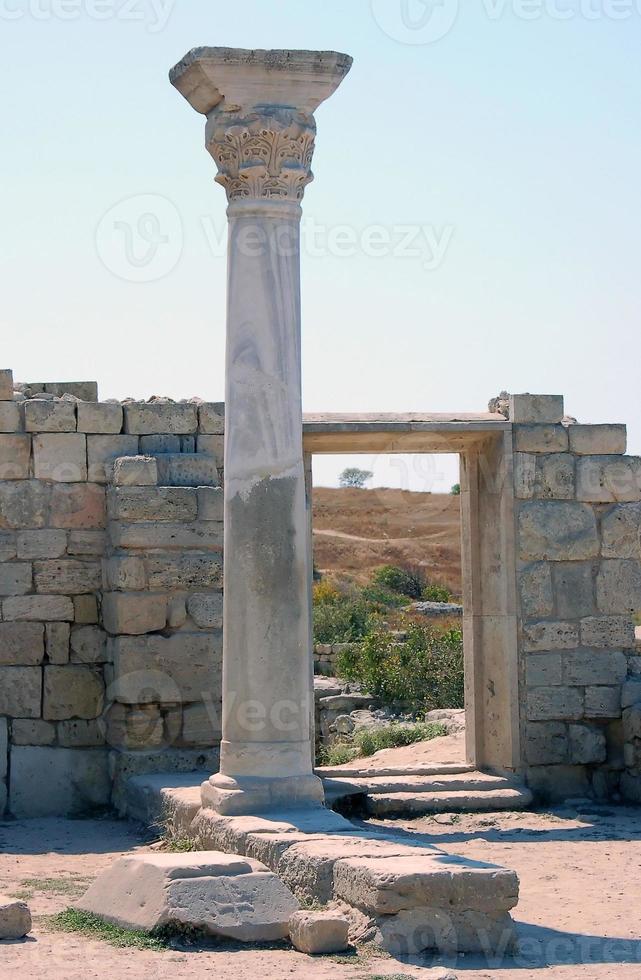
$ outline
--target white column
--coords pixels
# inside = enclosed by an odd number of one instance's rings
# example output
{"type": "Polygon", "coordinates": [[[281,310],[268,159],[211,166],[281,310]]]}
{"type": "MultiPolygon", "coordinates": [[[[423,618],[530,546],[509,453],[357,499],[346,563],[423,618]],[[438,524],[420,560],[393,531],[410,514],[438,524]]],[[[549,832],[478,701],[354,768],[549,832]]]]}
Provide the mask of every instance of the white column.
{"type": "Polygon", "coordinates": [[[224,813],[247,813],[274,807],[321,804],[323,788],[312,767],[311,603],[309,590],[308,534],[302,440],[301,370],[300,247],[301,199],[310,180],[316,128],[312,112],[336,89],[352,64],[347,56],[323,52],[254,52],[225,49],[196,49],[173,70],[171,80],[195,108],[207,115],[206,140],[228,195],[229,238],[226,383],[223,722],[220,772],[203,785],[203,804],[224,813]]]}

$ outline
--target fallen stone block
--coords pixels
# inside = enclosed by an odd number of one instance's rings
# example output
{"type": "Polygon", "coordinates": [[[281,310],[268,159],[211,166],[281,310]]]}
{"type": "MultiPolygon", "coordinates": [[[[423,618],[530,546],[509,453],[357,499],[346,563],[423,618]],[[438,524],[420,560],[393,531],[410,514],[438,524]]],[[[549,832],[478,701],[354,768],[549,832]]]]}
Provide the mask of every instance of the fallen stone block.
{"type": "Polygon", "coordinates": [[[30,910],[26,903],[0,895],[0,940],[16,940],[24,938],[32,930],[32,920],[30,910]]]}
{"type": "Polygon", "coordinates": [[[198,852],[193,854],[150,854],[121,858],[95,881],[77,905],[79,909],[96,915],[105,921],[124,928],[148,931],[171,924],[193,927],[211,935],[223,936],[246,942],[265,942],[285,938],[289,933],[289,919],[298,909],[298,903],[286,886],[263,865],[255,861],[217,852],[198,852]]]}
{"type": "Polygon", "coordinates": [[[331,911],[308,911],[302,910],[294,913],[289,922],[290,938],[295,948],[301,952],[312,955],[335,953],[340,952],[348,948],[349,920],[338,913],[331,911]]]}

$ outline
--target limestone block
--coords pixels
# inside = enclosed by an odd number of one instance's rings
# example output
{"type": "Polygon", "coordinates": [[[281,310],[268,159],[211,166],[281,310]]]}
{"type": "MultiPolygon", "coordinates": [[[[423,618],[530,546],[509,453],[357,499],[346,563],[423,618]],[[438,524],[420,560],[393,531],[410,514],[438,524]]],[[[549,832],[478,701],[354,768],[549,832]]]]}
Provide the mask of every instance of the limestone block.
{"type": "Polygon", "coordinates": [[[139,441],[137,436],[129,435],[87,435],[88,474],[90,481],[102,484],[107,483],[111,472],[113,462],[116,458],[128,456],[137,456],[139,448],[139,441]],[[110,474],[106,473],[108,467],[110,474]]]}
{"type": "Polygon", "coordinates": [[[116,592],[103,594],[102,603],[102,618],[105,629],[113,635],[123,634],[138,635],[163,630],[167,622],[167,596],[136,592],[132,593],[116,592]]]}
{"type": "Polygon", "coordinates": [[[197,491],[198,507],[198,519],[202,521],[223,521],[224,503],[224,493],[221,487],[199,487],[197,491]]]}
{"type": "Polygon", "coordinates": [[[544,621],[523,626],[524,650],[529,651],[545,651],[563,649],[574,649],[579,643],[579,629],[577,624],[565,621],[544,621]]]}
{"type": "Polygon", "coordinates": [[[41,528],[45,526],[47,521],[51,488],[45,484],[30,480],[26,480],[22,482],[0,482],[0,527],[20,529],[31,528],[41,528]]]}
{"type": "Polygon", "coordinates": [[[533,496],[538,499],[572,500],[575,495],[575,462],[574,457],[567,453],[540,454],[536,459],[536,475],[533,496]]]}
{"type": "Polygon", "coordinates": [[[46,382],[44,388],[45,392],[52,394],[60,398],[66,395],[70,395],[79,400],[89,402],[96,402],[98,398],[98,390],[97,383],[93,381],[72,381],[70,382],[46,382]]]}
{"type": "Polygon", "coordinates": [[[0,715],[26,719],[39,718],[41,713],[42,668],[35,666],[5,666],[0,670],[0,715]]]}
{"type": "Polygon", "coordinates": [[[592,686],[585,689],[585,717],[594,719],[601,718],[617,718],[621,716],[621,686],[592,686]]]}
{"type": "Polygon", "coordinates": [[[149,588],[156,590],[197,590],[217,588],[221,586],[223,570],[220,555],[190,553],[174,556],[150,555],[145,560],[149,588]]]}
{"type": "Polygon", "coordinates": [[[1,622],[0,627],[0,665],[22,665],[26,666],[41,664],[44,658],[44,628],[41,624],[31,623],[1,622]]]}
{"type": "Polygon", "coordinates": [[[82,626],[74,626],[71,631],[70,642],[72,663],[90,665],[101,664],[107,662],[107,639],[105,631],[96,625],[84,625],[82,626]]]}
{"type": "Polygon", "coordinates": [[[217,403],[204,403],[199,406],[199,433],[215,435],[224,435],[224,425],[225,407],[222,401],[217,403]]]}
{"type": "Polygon", "coordinates": [[[201,594],[195,594],[190,596],[187,602],[187,609],[189,614],[197,626],[204,629],[212,628],[221,630],[223,622],[223,597],[221,592],[217,593],[201,594]]]}
{"type": "Polygon", "coordinates": [[[569,426],[570,451],[579,455],[624,455],[627,447],[627,430],[625,425],[614,424],[582,425],[577,424],[569,426]]]}
{"type": "Polygon", "coordinates": [[[13,433],[21,431],[24,427],[22,421],[17,401],[0,401],[0,433],[13,433]]]}
{"type": "Polygon", "coordinates": [[[124,432],[141,435],[158,434],[192,434],[196,432],[198,427],[197,405],[189,403],[185,404],[169,403],[129,403],[124,406],[125,425],[124,432]]]}
{"type": "Polygon", "coordinates": [[[179,435],[161,434],[156,435],[146,435],[140,436],[140,452],[145,455],[154,456],[159,454],[172,453],[180,453],[182,449],[181,437],[179,435]]]}
{"type": "Polygon", "coordinates": [[[83,482],[87,481],[87,468],[86,435],[77,433],[50,433],[34,435],[33,440],[34,466],[34,474],[37,479],[63,483],[72,483],[83,482]]]}
{"type": "Polygon", "coordinates": [[[56,595],[35,595],[8,598],[2,601],[2,613],[4,621],[15,621],[56,622],[73,621],[74,614],[73,603],[69,597],[56,595]]]}
{"type": "Polygon", "coordinates": [[[293,914],[289,922],[290,939],[295,948],[301,952],[312,955],[336,953],[348,948],[349,919],[334,911],[308,911],[302,910],[293,914]]]}
{"type": "Polygon", "coordinates": [[[69,537],[67,551],[69,555],[83,557],[99,557],[104,553],[106,544],[106,532],[97,530],[74,530],[69,532],[69,537]]]}
{"type": "Polygon", "coordinates": [[[185,707],[183,712],[182,733],[182,740],[184,744],[189,745],[213,746],[219,742],[222,736],[222,703],[212,701],[211,697],[204,703],[192,704],[185,707]]]}
{"type": "Polygon", "coordinates": [[[627,673],[627,660],[624,654],[617,651],[595,650],[579,650],[563,653],[563,659],[565,684],[583,686],[605,684],[621,684],[627,673]]]}
{"type": "Polygon", "coordinates": [[[533,653],[526,656],[526,679],[529,687],[535,687],[561,685],[563,681],[563,667],[560,653],[533,653]]]}
{"type": "Polygon", "coordinates": [[[51,493],[51,518],[50,523],[52,527],[74,530],[103,529],[106,524],[106,514],[105,491],[104,487],[97,484],[57,484],[53,486],[51,493]]]}
{"type": "Polygon", "coordinates": [[[279,879],[259,862],[218,852],[199,852],[192,854],[145,854],[120,858],[92,884],[76,907],[123,928],[150,931],[171,923],[199,928],[211,935],[218,935],[246,942],[266,942],[284,938],[288,935],[290,917],[299,907],[291,893],[279,879]]]}
{"type": "Polygon", "coordinates": [[[573,619],[591,616],[596,612],[594,578],[595,569],[592,562],[560,562],[554,564],[552,568],[552,576],[553,588],[556,604],[556,615],[562,619],[573,619]]]}
{"type": "MultiPolygon", "coordinates": [[[[8,768],[8,723],[6,718],[0,718],[0,782],[4,781],[6,777],[8,768]]],[[[0,817],[4,809],[4,802],[0,808],[0,817]]]]}
{"type": "Polygon", "coordinates": [[[604,732],[594,726],[570,724],[569,731],[570,763],[575,764],[599,764],[605,762],[607,754],[606,747],[606,740],[604,732]]]}
{"type": "Polygon", "coordinates": [[[529,721],[568,720],[580,720],[583,716],[584,699],[582,691],[574,687],[557,686],[529,689],[527,696],[527,717],[529,721]]]}
{"type": "Polygon", "coordinates": [[[111,520],[130,521],[195,521],[198,513],[198,504],[196,488],[155,487],[151,488],[137,486],[135,487],[115,487],[108,492],[108,514],[111,520]]]}
{"type": "Polygon", "coordinates": [[[115,487],[147,487],[156,486],[158,479],[157,465],[154,457],[138,455],[134,456],[117,457],[113,463],[112,480],[115,487]]]}
{"type": "Polygon", "coordinates": [[[568,438],[567,429],[562,425],[543,425],[518,425],[514,427],[514,450],[520,453],[562,453],[568,450],[568,438]]]}
{"type": "Polygon", "coordinates": [[[17,556],[21,559],[32,559],[59,558],[65,553],[67,544],[67,533],[63,530],[30,530],[18,532],[17,537],[17,556]]]}
{"type": "Polygon", "coordinates": [[[180,452],[184,454],[194,454],[196,451],[196,435],[184,435],[180,437],[180,452]]]}
{"type": "Polygon", "coordinates": [[[100,591],[102,584],[102,570],[99,562],[63,558],[56,560],[46,560],[34,562],[34,575],[35,585],[38,592],[52,595],[59,594],[70,596],[90,593],[100,591]]]}
{"type": "Polygon", "coordinates": [[[11,401],[13,398],[13,372],[9,369],[0,369],[0,401],[11,401]]]}
{"type": "Polygon", "coordinates": [[[564,417],[564,400],[562,395],[536,395],[528,394],[518,394],[510,396],[510,410],[509,418],[514,423],[561,423],[564,417]]]}
{"type": "Polygon", "coordinates": [[[115,402],[100,403],[96,402],[79,402],[77,406],[77,432],[96,434],[120,434],[123,423],[123,413],[122,406],[115,402]]]}
{"type": "Polygon", "coordinates": [[[621,700],[622,707],[625,709],[634,705],[641,704],[641,678],[627,680],[622,689],[621,700]]]}
{"type": "Polygon", "coordinates": [[[641,776],[635,775],[631,773],[622,773],[620,786],[621,794],[625,801],[636,804],[641,803],[641,776]]]}
{"type": "Polygon", "coordinates": [[[215,456],[201,452],[192,454],[183,453],[179,454],[164,454],[156,457],[158,468],[158,483],[163,486],[184,487],[218,487],[220,482],[217,465],[217,460],[215,456]]]}
{"type": "Polygon", "coordinates": [[[47,658],[49,663],[59,665],[63,665],[69,662],[70,650],[70,624],[63,622],[47,623],[45,629],[47,658]]]}
{"type": "Polygon", "coordinates": [[[139,637],[118,637],[112,640],[110,645],[115,677],[110,694],[112,700],[130,704],[199,702],[220,690],[222,662],[222,639],[220,635],[181,633],[166,638],[158,635],[139,637]]]}
{"type": "Polygon", "coordinates": [[[77,720],[62,721],[57,724],[58,742],[62,747],[71,748],[91,748],[103,746],[105,742],[104,727],[100,720],[77,720]]]}
{"type": "Polygon", "coordinates": [[[29,480],[30,473],[31,436],[22,434],[0,434],[0,480],[10,481],[15,480],[29,480]]]}
{"type": "Polygon", "coordinates": [[[141,558],[130,556],[115,556],[103,562],[103,571],[104,583],[107,590],[120,591],[140,591],[147,588],[147,580],[144,562],[141,558]]]}
{"type": "Polygon", "coordinates": [[[514,478],[515,496],[519,499],[532,499],[534,495],[535,484],[536,480],[536,456],[532,454],[518,452],[514,454],[514,478]]]}
{"type": "Polygon", "coordinates": [[[635,642],[634,631],[634,623],[628,617],[589,617],[581,621],[581,642],[583,646],[595,648],[606,648],[611,647],[620,648],[633,647],[635,642]]]}
{"type": "Polygon", "coordinates": [[[13,747],[10,780],[11,813],[18,819],[58,816],[81,816],[92,812],[96,807],[105,806],[109,803],[111,791],[106,750],[100,749],[77,749],[42,747],[17,747],[13,747]]]}
{"type": "Polygon", "coordinates": [[[194,524],[175,523],[142,522],[133,524],[115,523],[110,526],[110,536],[113,547],[119,549],[182,549],[187,550],[194,549],[222,551],[223,539],[222,525],[217,522],[198,522],[194,524]]]}
{"type": "Polygon", "coordinates": [[[602,554],[604,558],[617,558],[621,559],[630,558],[641,559],[641,503],[625,503],[613,507],[602,517],[602,554]]]}
{"type": "Polygon", "coordinates": [[[622,716],[624,737],[628,743],[635,739],[641,739],[641,703],[636,703],[622,712],[622,716]]]}
{"type": "Polygon", "coordinates": [[[17,543],[16,534],[13,532],[0,532],[0,562],[10,561],[17,557],[17,543]]]}
{"type": "Polygon", "coordinates": [[[49,722],[39,719],[28,720],[24,719],[15,719],[12,723],[12,745],[43,746],[52,745],[56,739],[56,729],[55,725],[49,722]]]}
{"type": "Polygon", "coordinates": [[[586,560],[598,556],[599,546],[596,519],[593,509],[585,504],[568,501],[533,501],[520,504],[518,519],[520,556],[524,560],[539,560],[546,559],[554,561],[571,560],[586,560]]]}
{"type": "Polygon", "coordinates": [[[31,400],[24,403],[25,421],[25,427],[28,432],[43,433],[69,433],[76,432],[77,425],[76,414],[76,403],[68,401],[31,400]]]}
{"type": "Polygon", "coordinates": [[[609,559],[601,562],[596,579],[597,606],[600,613],[607,615],[625,615],[632,616],[641,610],[641,563],[636,560],[627,560],[609,559]]]}
{"type": "Polygon", "coordinates": [[[32,919],[29,907],[25,902],[12,899],[6,896],[0,895],[0,940],[18,940],[23,938],[31,932],[32,926],[32,919]]]}
{"type": "Polygon", "coordinates": [[[182,594],[169,598],[167,606],[167,622],[170,628],[175,629],[181,629],[185,624],[187,620],[186,597],[182,594]]]}
{"type": "Polygon", "coordinates": [[[571,798],[586,797],[590,790],[590,782],[585,768],[577,765],[551,765],[547,766],[537,766],[529,768],[527,774],[528,784],[537,797],[545,801],[561,801],[571,798]]]}
{"type": "Polygon", "coordinates": [[[18,562],[16,563],[4,563],[0,564],[0,595],[11,596],[24,595],[30,592],[33,588],[32,579],[33,571],[31,562],[18,562]]]}
{"type": "Polygon", "coordinates": [[[106,724],[106,735],[109,745],[120,750],[149,751],[162,747],[165,743],[163,718],[158,706],[152,704],[130,707],[120,704],[112,704],[107,715],[106,724]]]}
{"type": "Polygon", "coordinates": [[[196,441],[196,448],[198,453],[210,455],[215,457],[217,462],[218,468],[222,469],[224,462],[224,436],[220,435],[208,435],[198,434],[196,441]]]}
{"type": "Polygon", "coordinates": [[[562,764],[568,761],[569,744],[567,726],[561,722],[531,722],[527,724],[525,738],[525,750],[527,762],[531,765],[541,765],[562,764]]]}
{"type": "Polygon", "coordinates": [[[75,718],[86,719],[96,719],[102,711],[104,697],[104,685],[101,676],[89,667],[72,665],[64,666],[55,666],[51,665],[44,668],[44,687],[43,716],[45,720],[58,721],[75,718]]]}
{"type": "Polygon", "coordinates": [[[78,624],[88,625],[98,623],[98,617],[97,600],[94,595],[87,595],[83,596],[73,596],[74,616],[74,621],[78,624]]]}
{"type": "Polygon", "coordinates": [[[427,907],[402,912],[398,915],[380,918],[375,938],[376,944],[400,959],[417,956],[429,950],[437,950],[445,955],[454,957],[476,952],[488,954],[495,950],[504,955],[515,952],[518,947],[518,938],[514,924],[508,912],[481,912],[473,910],[455,910],[427,907]]]}
{"type": "Polygon", "coordinates": [[[636,457],[610,456],[585,456],[577,459],[577,500],[595,503],[604,503],[634,501],[641,501],[641,461],[636,457]]]}

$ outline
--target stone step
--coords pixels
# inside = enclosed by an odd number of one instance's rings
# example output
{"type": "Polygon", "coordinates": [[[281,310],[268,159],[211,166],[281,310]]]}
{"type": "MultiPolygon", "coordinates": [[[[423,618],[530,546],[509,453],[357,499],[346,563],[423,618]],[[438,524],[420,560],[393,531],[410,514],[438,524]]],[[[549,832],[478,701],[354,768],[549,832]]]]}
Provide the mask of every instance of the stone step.
{"type": "Polygon", "coordinates": [[[366,801],[366,811],[370,816],[385,817],[420,816],[434,813],[455,812],[483,812],[503,810],[515,810],[527,808],[533,801],[532,793],[526,788],[506,788],[471,791],[464,790],[416,793],[399,792],[395,793],[376,793],[368,795],[366,801]]]}
{"type": "Polygon", "coordinates": [[[209,486],[216,487],[220,485],[216,456],[207,453],[153,454],[157,462],[158,478],[158,485],[168,487],[190,487],[209,486]]]}
{"type": "Polygon", "coordinates": [[[384,766],[380,765],[369,767],[355,768],[343,766],[339,767],[317,767],[315,771],[322,778],[342,778],[353,780],[358,778],[399,777],[428,776],[439,776],[449,774],[471,773],[475,771],[473,765],[465,763],[432,763],[414,766],[384,766]]]}
{"type": "Polygon", "coordinates": [[[506,777],[478,772],[459,774],[446,774],[430,776],[405,776],[362,778],[350,780],[369,794],[397,794],[401,793],[414,794],[458,792],[484,792],[492,790],[518,788],[518,784],[506,777]]]}

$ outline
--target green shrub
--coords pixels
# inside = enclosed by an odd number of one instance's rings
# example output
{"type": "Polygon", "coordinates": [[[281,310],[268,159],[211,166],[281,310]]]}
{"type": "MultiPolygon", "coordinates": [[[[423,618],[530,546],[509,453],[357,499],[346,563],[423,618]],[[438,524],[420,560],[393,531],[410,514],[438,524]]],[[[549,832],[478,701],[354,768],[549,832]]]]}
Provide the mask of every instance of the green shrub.
{"type": "Polygon", "coordinates": [[[447,729],[441,724],[431,723],[427,724],[417,724],[410,727],[403,727],[397,724],[393,724],[385,728],[359,730],[354,737],[354,742],[362,756],[370,756],[383,749],[401,747],[432,739],[447,734],[447,729]]]}
{"type": "Polygon", "coordinates": [[[399,608],[407,604],[407,597],[399,594],[395,592],[383,585],[373,583],[362,588],[361,592],[361,596],[365,602],[371,603],[375,610],[383,612],[390,609],[399,608]]]}
{"type": "Polygon", "coordinates": [[[426,601],[439,602],[448,602],[452,601],[452,595],[449,589],[444,586],[436,584],[427,584],[424,588],[422,594],[422,599],[426,601]]]}
{"type": "Polygon", "coordinates": [[[317,751],[316,758],[316,765],[320,766],[335,767],[344,765],[354,760],[359,754],[359,750],[354,745],[343,743],[334,743],[327,745],[321,745],[317,751]]]}
{"type": "Polygon", "coordinates": [[[362,640],[377,625],[371,607],[361,599],[346,596],[340,602],[321,604],[314,607],[314,626],[313,633],[314,643],[322,644],[345,643],[352,643],[362,640]]]}
{"type": "Polygon", "coordinates": [[[451,492],[451,494],[456,496],[461,495],[461,487],[459,483],[452,485],[451,492]]]}
{"type": "Polygon", "coordinates": [[[372,583],[383,586],[391,591],[411,599],[420,599],[424,585],[418,576],[402,568],[396,566],[386,565],[375,570],[372,576],[372,583]]]}
{"type": "Polygon", "coordinates": [[[430,625],[409,624],[406,628],[407,638],[402,644],[382,629],[377,629],[366,636],[358,647],[344,652],[338,657],[337,670],[339,676],[359,684],[366,690],[387,704],[402,703],[415,712],[440,708],[462,708],[464,703],[463,652],[462,634],[460,629],[452,629],[442,633],[430,625]]]}

